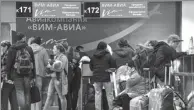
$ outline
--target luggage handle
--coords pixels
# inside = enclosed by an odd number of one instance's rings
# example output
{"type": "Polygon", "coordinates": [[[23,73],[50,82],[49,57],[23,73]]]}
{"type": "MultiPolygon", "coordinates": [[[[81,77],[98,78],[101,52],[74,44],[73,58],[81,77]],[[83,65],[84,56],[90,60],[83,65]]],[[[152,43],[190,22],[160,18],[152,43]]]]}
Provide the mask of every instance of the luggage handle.
{"type": "Polygon", "coordinates": [[[148,71],[149,82],[150,84],[151,78],[150,73],[151,75],[150,70],[150,68],[143,68],[144,71],[148,71]]]}
{"type": "Polygon", "coordinates": [[[151,75],[150,70],[150,68],[143,68],[143,71],[148,71],[149,83],[149,90],[151,90],[151,85],[150,87],[151,82],[151,78],[150,73],[151,75]]]}
{"type": "Polygon", "coordinates": [[[167,64],[165,64],[165,85],[169,85],[170,87],[171,81],[171,77],[170,68],[171,64],[169,63],[167,64]],[[167,74],[169,72],[169,79],[167,83],[167,74]],[[170,71],[168,71],[168,70],[169,70],[170,71]]]}
{"type": "Polygon", "coordinates": [[[143,68],[144,71],[149,71],[151,69],[149,68],[143,68]]]}
{"type": "MultiPolygon", "coordinates": [[[[165,85],[169,85],[170,86],[171,83],[171,73],[170,73],[170,67],[171,67],[171,64],[169,63],[168,64],[165,64],[165,85]],[[169,80],[167,84],[167,72],[168,72],[168,68],[169,68],[169,80]]],[[[143,68],[144,71],[149,71],[149,83],[152,82],[150,80],[151,77],[150,77],[150,68],[143,68]]],[[[150,85],[149,86],[150,86],[150,85]]],[[[150,88],[150,87],[149,87],[150,88]]]]}

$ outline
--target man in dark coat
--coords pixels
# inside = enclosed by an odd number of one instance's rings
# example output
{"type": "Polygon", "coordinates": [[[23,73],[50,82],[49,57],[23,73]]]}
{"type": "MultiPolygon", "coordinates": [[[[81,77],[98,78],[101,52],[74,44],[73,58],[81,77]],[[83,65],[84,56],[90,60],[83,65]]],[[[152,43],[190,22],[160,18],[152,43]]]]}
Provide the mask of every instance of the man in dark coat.
{"type": "Polygon", "coordinates": [[[90,68],[93,72],[93,78],[95,90],[95,106],[96,110],[101,110],[102,104],[101,106],[102,92],[102,88],[104,85],[106,92],[107,98],[109,106],[109,110],[113,110],[112,103],[114,97],[113,96],[113,86],[111,82],[110,81],[110,73],[106,71],[107,69],[112,68],[116,68],[116,64],[115,61],[110,54],[106,49],[107,49],[107,44],[104,42],[100,42],[98,45],[96,50],[94,54],[91,59],[90,64],[90,68]]]}
{"type": "Polygon", "coordinates": [[[178,35],[170,35],[167,41],[167,43],[163,42],[159,42],[154,45],[153,44],[155,57],[156,58],[153,66],[150,68],[153,73],[155,73],[156,77],[160,80],[156,81],[159,82],[161,85],[164,82],[165,78],[165,66],[166,64],[170,64],[171,62],[172,61],[179,57],[184,56],[182,55],[186,55],[186,53],[184,52],[176,52],[176,50],[182,40],[181,41],[178,35]]]}
{"type": "Polygon", "coordinates": [[[116,61],[117,68],[121,66],[126,64],[127,63],[131,60],[133,59],[131,58],[135,56],[134,50],[131,48],[130,48],[128,43],[127,40],[121,39],[118,44],[118,46],[119,48],[113,51],[113,57],[116,61]]]}
{"type": "Polygon", "coordinates": [[[73,61],[74,65],[73,70],[73,75],[72,82],[70,88],[71,88],[72,104],[72,110],[76,110],[77,106],[78,98],[78,94],[80,89],[81,83],[81,68],[79,66],[80,61],[83,56],[87,56],[87,54],[83,51],[83,47],[81,46],[77,46],[74,52],[74,57],[73,61]]]}
{"type": "Polygon", "coordinates": [[[30,110],[31,106],[30,89],[31,81],[33,81],[34,80],[36,76],[35,69],[35,63],[33,51],[31,47],[30,48],[26,42],[26,38],[24,34],[18,33],[16,37],[17,37],[17,42],[13,45],[12,45],[8,51],[8,54],[6,63],[5,72],[7,75],[8,79],[11,79],[14,83],[16,90],[16,94],[18,102],[19,107],[20,105],[20,110],[30,110]],[[16,55],[18,50],[24,49],[25,48],[28,52],[32,60],[33,66],[32,72],[30,74],[23,76],[24,75],[19,75],[16,71],[14,66],[15,64],[15,60],[17,55],[16,55]]]}

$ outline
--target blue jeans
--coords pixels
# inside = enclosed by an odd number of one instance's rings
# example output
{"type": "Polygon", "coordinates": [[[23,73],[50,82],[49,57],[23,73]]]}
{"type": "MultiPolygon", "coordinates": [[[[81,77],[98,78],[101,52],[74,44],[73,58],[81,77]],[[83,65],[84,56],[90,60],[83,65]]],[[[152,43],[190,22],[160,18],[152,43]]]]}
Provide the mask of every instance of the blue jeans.
{"type": "Polygon", "coordinates": [[[101,105],[102,99],[102,89],[104,85],[105,91],[106,89],[106,94],[109,107],[109,110],[112,110],[113,108],[113,98],[114,100],[113,91],[113,84],[110,82],[96,82],[94,83],[95,93],[95,106],[96,110],[102,110],[102,103],[101,105]]]}
{"type": "Polygon", "coordinates": [[[49,107],[51,103],[52,99],[51,100],[53,93],[54,95],[55,90],[56,90],[58,95],[60,99],[61,105],[62,110],[66,110],[67,104],[65,96],[62,95],[62,85],[60,80],[59,82],[56,78],[52,78],[49,84],[47,97],[43,110],[48,110],[49,107]]]}
{"type": "Polygon", "coordinates": [[[18,103],[20,110],[30,110],[31,108],[31,104],[30,91],[30,87],[31,89],[30,84],[30,78],[28,77],[18,77],[14,79],[14,83],[16,90],[16,94],[18,103]]]}
{"type": "Polygon", "coordinates": [[[8,99],[9,99],[11,107],[11,110],[19,110],[18,107],[17,98],[16,97],[16,93],[15,86],[12,84],[8,84],[10,83],[3,82],[3,86],[1,92],[2,90],[1,99],[1,109],[4,110],[8,110],[8,99]]]}

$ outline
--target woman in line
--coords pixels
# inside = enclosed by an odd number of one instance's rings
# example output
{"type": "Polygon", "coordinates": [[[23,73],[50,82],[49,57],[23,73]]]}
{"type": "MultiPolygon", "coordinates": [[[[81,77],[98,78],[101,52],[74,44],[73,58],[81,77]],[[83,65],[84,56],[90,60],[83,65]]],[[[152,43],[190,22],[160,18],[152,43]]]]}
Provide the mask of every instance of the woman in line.
{"type": "Polygon", "coordinates": [[[61,105],[62,110],[66,110],[67,104],[67,102],[65,96],[67,93],[68,92],[67,87],[68,83],[67,79],[68,65],[68,61],[67,57],[63,54],[65,50],[63,46],[61,45],[63,44],[55,44],[53,48],[53,52],[55,56],[54,60],[56,61],[53,64],[53,65],[48,64],[47,68],[50,68],[51,71],[53,71],[53,73],[51,73],[51,77],[52,77],[50,82],[49,84],[47,97],[45,105],[43,109],[44,110],[48,110],[49,106],[51,103],[52,99],[51,99],[54,92],[56,90],[58,95],[60,99],[61,105]]]}
{"type": "Polygon", "coordinates": [[[104,42],[100,42],[98,45],[94,54],[91,58],[90,64],[90,68],[93,72],[93,76],[92,78],[94,82],[95,94],[95,106],[96,110],[101,110],[102,108],[101,100],[102,98],[102,91],[103,85],[106,91],[107,101],[108,99],[109,110],[112,110],[112,102],[114,97],[113,94],[113,88],[112,84],[110,80],[110,74],[112,73],[105,71],[110,68],[115,68],[116,66],[115,60],[113,58],[107,50],[107,44],[104,42]]]}

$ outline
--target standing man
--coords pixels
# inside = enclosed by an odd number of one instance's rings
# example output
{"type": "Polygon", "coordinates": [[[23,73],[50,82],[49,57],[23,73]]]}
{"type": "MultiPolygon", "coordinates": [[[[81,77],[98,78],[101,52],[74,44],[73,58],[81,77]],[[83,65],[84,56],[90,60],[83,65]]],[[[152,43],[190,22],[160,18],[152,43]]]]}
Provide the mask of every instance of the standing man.
{"type": "Polygon", "coordinates": [[[156,57],[154,64],[150,69],[150,71],[154,73],[156,76],[156,81],[159,85],[163,85],[164,84],[165,74],[165,66],[166,64],[170,64],[171,62],[172,61],[179,57],[184,56],[182,55],[186,55],[186,53],[184,52],[176,52],[176,50],[179,45],[183,40],[181,40],[179,36],[173,34],[168,37],[167,43],[163,42],[153,43],[150,45],[154,47],[154,53],[152,54],[155,54],[155,59],[156,57]]]}
{"type": "Polygon", "coordinates": [[[1,91],[2,92],[1,95],[1,110],[8,110],[8,99],[9,101],[11,106],[11,110],[18,110],[18,105],[16,96],[16,92],[15,87],[12,81],[8,79],[7,80],[7,75],[5,73],[6,60],[7,60],[8,49],[10,48],[11,44],[9,41],[2,41],[1,44],[1,51],[3,54],[1,56],[1,74],[2,72],[1,76],[3,81],[3,85],[1,91]]]}
{"type": "Polygon", "coordinates": [[[5,73],[7,74],[8,78],[12,80],[14,83],[16,90],[16,94],[20,110],[30,110],[31,108],[31,104],[30,89],[31,84],[33,81],[36,75],[35,70],[35,63],[33,51],[31,47],[30,48],[26,42],[26,36],[20,33],[19,32],[16,36],[17,38],[17,42],[13,45],[12,45],[8,51],[7,61],[6,62],[5,73]]]}
{"type": "MultiPolygon", "coordinates": [[[[29,46],[32,48],[34,55],[35,60],[36,76],[36,84],[39,89],[41,98],[42,100],[42,90],[43,80],[45,76],[45,70],[48,63],[49,57],[49,56],[45,48],[41,46],[41,37],[35,37],[33,40],[31,45],[29,46]]],[[[34,103],[34,108],[37,110],[42,110],[42,101],[39,102],[35,104],[34,103]]]]}
{"type": "Polygon", "coordinates": [[[71,97],[72,92],[71,88],[73,76],[73,64],[74,66],[73,59],[73,55],[74,51],[72,47],[70,46],[69,45],[66,39],[65,41],[61,42],[61,43],[66,50],[64,54],[67,56],[68,60],[68,94],[66,95],[67,103],[67,110],[72,110],[72,102],[71,104],[72,100],[72,95],[71,97]]]}

